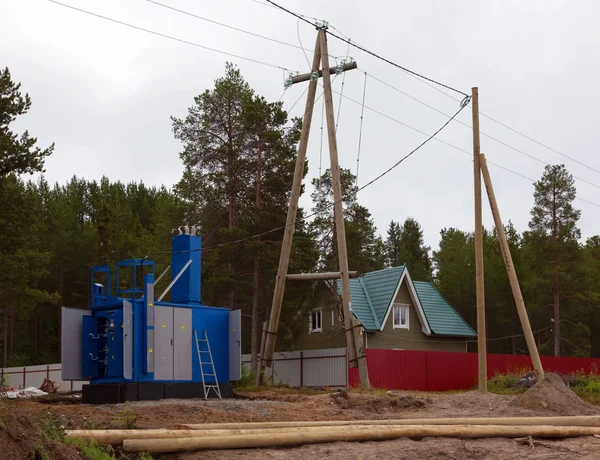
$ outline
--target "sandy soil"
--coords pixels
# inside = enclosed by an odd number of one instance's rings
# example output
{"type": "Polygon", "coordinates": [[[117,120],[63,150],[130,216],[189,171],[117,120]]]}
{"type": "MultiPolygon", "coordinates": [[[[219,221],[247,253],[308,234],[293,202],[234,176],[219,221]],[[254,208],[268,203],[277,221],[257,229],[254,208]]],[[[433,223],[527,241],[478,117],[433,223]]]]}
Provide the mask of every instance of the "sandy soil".
{"type": "MultiPolygon", "coordinates": [[[[164,428],[179,423],[240,422],[261,421],[392,419],[432,417],[473,416],[484,417],[578,415],[600,414],[600,408],[571,398],[572,393],[561,383],[548,379],[544,386],[521,396],[485,395],[475,392],[444,394],[405,392],[369,393],[328,393],[309,395],[276,390],[238,395],[239,399],[223,400],[168,400],[129,403],[128,407],[137,417],[136,428],[164,428]]],[[[306,457],[336,459],[377,459],[381,458],[424,459],[500,459],[513,458],[542,459],[600,459],[600,439],[592,437],[561,440],[536,440],[532,443],[521,443],[511,439],[488,439],[472,440],[424,438],[420,440],[402,439],[393,441],[358,443],[338,443],[276,449],[234,450],[175,454],[159,456],[165,459],[214,459],[233,458],[300,459],[306,457]]],[[[51,404],[23,401],[18,404],[22,410],[35,413],[49,406],[63,418],[67,428],[89,428],[92,424],[98,428],[120,428],[115,416],[126,408],[124,404],[95,406],[80,404],[51,404]]]]}

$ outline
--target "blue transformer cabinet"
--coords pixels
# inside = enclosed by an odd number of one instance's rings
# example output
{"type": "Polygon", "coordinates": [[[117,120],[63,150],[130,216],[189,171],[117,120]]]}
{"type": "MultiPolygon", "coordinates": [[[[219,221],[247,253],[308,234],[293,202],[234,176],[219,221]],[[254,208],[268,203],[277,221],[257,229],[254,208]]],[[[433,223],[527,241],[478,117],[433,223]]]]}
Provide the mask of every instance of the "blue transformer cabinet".
{"type": "Polygon", "coordinates": [[[222,397],[233,396],[230,382],[241,378],[241,311],[204,305],[201,300],[201,239],[198,235],[184,233],[172,238],[171,280],[160,282],[169,267],[155,280],[153,262],[145,259],[131,259],[117,263],[114,289],[112,285],[112,272],[108,264],[92,267],[90,309],[62,308],[62,339],[61,356],[63,380],[82,380],[91,382],[83,387],[83,403],[113,403],[137,400],[218,396],[222,397]],[[156,286],[163,292],[156,297],[156,286]]]}

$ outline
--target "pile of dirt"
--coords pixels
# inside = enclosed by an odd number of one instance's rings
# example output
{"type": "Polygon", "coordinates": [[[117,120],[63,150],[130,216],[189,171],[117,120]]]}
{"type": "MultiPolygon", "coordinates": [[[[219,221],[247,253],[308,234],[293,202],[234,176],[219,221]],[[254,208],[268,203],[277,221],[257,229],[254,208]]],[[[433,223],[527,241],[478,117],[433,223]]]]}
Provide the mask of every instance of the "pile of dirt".
{"type": "Polygon", "coordinates": [[[567,387],[561,377],[552,373],[547,373],[543,381],[537,383],[517,399],[513,404],[519,407],[535,410],[546,410],[562,416],[579,415],[592,415],[600,413],[600,409],[589,404],[580,399],[574,392],[567,387]]]}
{"type": "Polygon", "coordinates": [[[433,401],[429,399],[418,398],[410,395],[404,395],[396,396],[392,395],[384,397],[373,395],[368,395],[362,394],[349,396],[345,391],[339,391],[330,395],[331,401],[338,407],[342,409],[359,409],[368,412],[373,412],[377,413],[393,411],[399,409],[420,409],[433,401]]]}
{"type": "Polygon", "coordinates": [[[0,457],[8,459],[50,458],[52,459],[79,460],[83,458],[76,449],[56,440],[49,439],[43,435],[41,428],[33,416],[17,412],[14,408],[7,404],[0,402],[0,457]]]}

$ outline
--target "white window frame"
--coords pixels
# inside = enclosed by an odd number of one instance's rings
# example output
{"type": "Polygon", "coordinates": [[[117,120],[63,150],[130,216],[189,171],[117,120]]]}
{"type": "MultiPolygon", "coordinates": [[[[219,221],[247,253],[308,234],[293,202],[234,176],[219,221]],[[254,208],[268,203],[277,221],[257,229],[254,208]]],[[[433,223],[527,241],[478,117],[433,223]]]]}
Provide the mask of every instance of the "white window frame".
{"type": "Polygon", "coordinates": [[[393,329],[409,329],[410,315],[409,316],[410,310],[409,305],[405,304],[393,304],[392,311],[392,321],[393,329]],[[399,324],[397,325],[395,322],[395,311],[397,308],[402,310],[403,308],[405,311],[406,323],[405,325],[399,324]]]}
{"type": "Polygon", "coordinates": [[[323,324],[323,319],[322,308],[318,308],[320,309],[315,309],[311,311],[309,318],[309,333],[322,332],[323,324]],[[314,314],[316,313],[318,314],[320,319],[319,323],[320,323],[318,328],[313,328],[313,314],[314,314]]]}

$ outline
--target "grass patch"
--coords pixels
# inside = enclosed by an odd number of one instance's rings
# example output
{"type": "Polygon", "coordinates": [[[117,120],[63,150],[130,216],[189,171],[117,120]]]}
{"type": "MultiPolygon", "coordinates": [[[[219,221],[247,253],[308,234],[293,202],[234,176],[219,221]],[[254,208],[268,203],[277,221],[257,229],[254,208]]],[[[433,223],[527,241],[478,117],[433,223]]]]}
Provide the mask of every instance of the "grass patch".
{"type": "Polygon", "coordinates": [[[124,410],[118,413],[115,417],[115,421],[121,429],[133,429],[137,420],[137,417],[130,408],[128,402],[126,402],[124,410]]]}
{"type": "Polygon", "coordinates": [[[79,438],[74,438],[70,437],[65,439],[65,443],[78,449],[83,457],[90,460],[115,460],[114,454],[108,452],[105,448],[94,441],[89,442],[83,439],[79,438]]]}
{"type": "Polygon", "coordinates": [[[515,386],[518,382],[521,376],[517,374],[508,373],[510,374],[497,374],[488,381],[488,391],[497,394],[508,395],[512,395],[521,394],[525,392],[527,388],[520,388],[515,386]]]}

